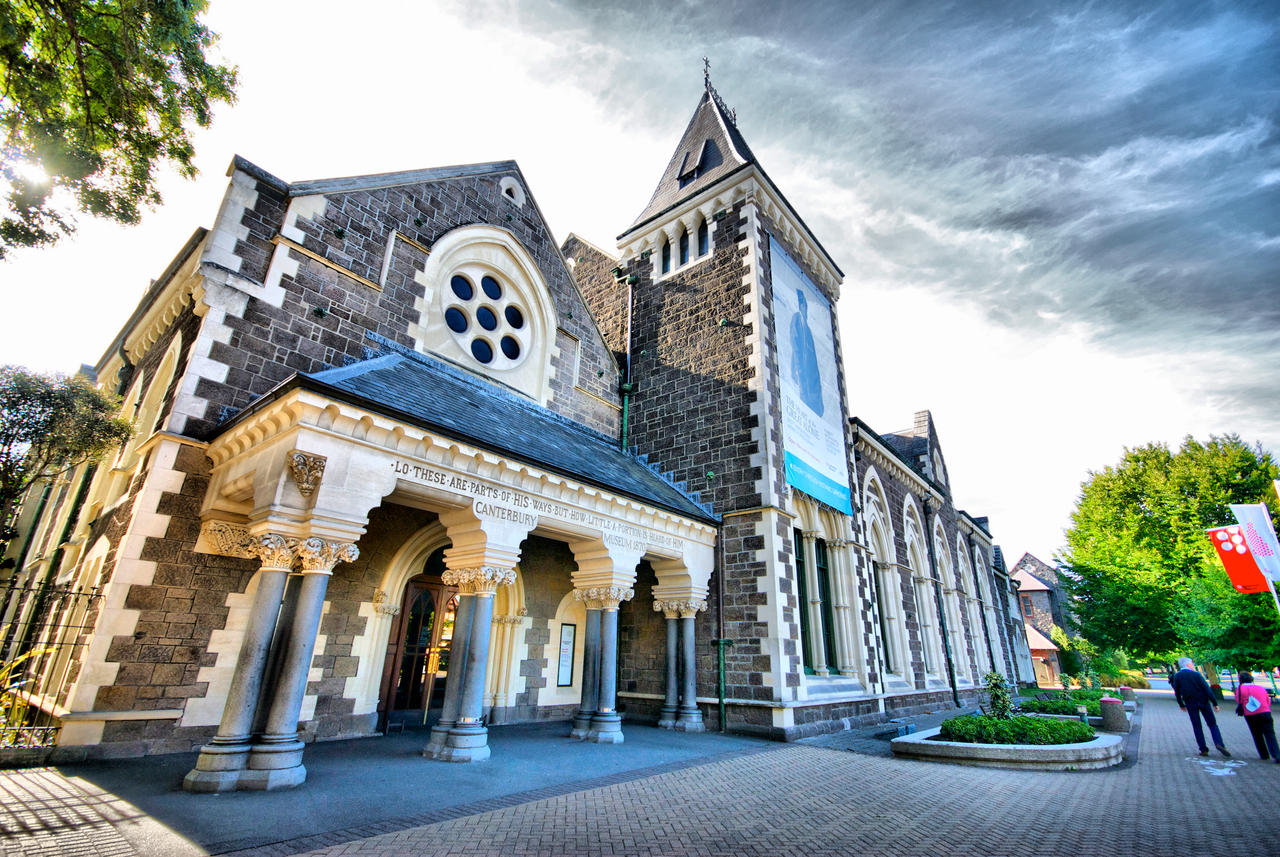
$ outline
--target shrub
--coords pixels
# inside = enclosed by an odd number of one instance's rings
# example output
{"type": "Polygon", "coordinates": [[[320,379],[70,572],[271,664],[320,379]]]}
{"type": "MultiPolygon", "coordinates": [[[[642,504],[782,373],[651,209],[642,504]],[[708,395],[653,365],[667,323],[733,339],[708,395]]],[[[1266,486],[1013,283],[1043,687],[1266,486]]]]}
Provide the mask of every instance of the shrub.
{"type": "Polygon", "coordinates": [[[1073,698],[1069,699],[1035,700],[1024,700],[1021,707],[1025,711],[1035,713],[1061,715],[1077,715],[1077,705],[1084,705],[1088,715],[1096,717],[1101,716],[1099,697],[1090,699],[1073,698]]]}
{"type": "Polygon", "coordinates": [[[1093,740],[1095,734],[1093,728],[1077,721],[1064,721],[1024,716],[1003,720],[985,716],[962,716],[947,720],[942,723],[939,739],[960,743],[1017,744],[1047,745],[1077,743],[1093,740]]]}
{"type": "Polygon", "coordinates": [[[1012,718],[1012,697],[1007,681],[1002,674],[992,671],[985,675],[984,679],[988,693],[992,717],[999,720],[1007,720],[1012,718]]]}
{"type": "Polygon", "coordinates": [[[1122,670],[1118,673],[1117,680],[1117,686],[1124,685],[1136,689],[1150,689],[1150,683],[1140,670],[1122,670]]]}

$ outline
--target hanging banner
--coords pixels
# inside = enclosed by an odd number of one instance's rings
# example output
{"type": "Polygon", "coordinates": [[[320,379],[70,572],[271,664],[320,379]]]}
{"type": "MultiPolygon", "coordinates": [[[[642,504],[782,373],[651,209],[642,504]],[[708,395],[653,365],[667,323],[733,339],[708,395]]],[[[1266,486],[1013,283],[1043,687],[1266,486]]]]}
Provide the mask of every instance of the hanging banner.
{"type": "Polygon", "coordinates": [[[1268,583],[1250,551],[1241,526],[1233,525],[1205,530],[1212,539],[1225,569],[1235,589],[1241,593],[1258,593],[1268,591],[1268,583]]]}
{"type": "Polygon", "coordinates": [[[770,252],[775,324],[781,382],[782,422],[786,483],[845,514],[852,514],[844,431],[845,419],[839,392],[831,305],[771,234],[770,252]]]}
{"type": "Polygon", "coordinates": [[[1239,523],[1243,538],[1247,542],[1249,551],[1261,572],[1274,582],[1280,579],[1280,546],[1273,528],[1270,512],[1265,504],[1233,504],[1229,507],[1239,523]]]}

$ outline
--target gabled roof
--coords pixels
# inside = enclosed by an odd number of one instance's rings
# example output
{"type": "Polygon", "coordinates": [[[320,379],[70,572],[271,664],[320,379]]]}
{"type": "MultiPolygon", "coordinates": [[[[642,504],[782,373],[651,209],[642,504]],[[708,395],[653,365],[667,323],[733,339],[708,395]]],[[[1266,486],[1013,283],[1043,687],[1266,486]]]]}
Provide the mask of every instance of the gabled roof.
{"type": "Polygon", "coordinates": [[[1025,553],[1015,565],[1013,570],[1015,574],[1021,572],[1032,576],[1043,584],[1043,588],[1052,590],[1058,588],[1060,584],[1058,571],[1029,553],[1025,553]]]}
{"type": "MultiPolygon", "coordinates": [[[[394,347],[388,340],[381,343],[393,351],[351,365],[319,372],[296,374],[241,412],[248,415],[266,402],[299,387],[445,435],[702,522],[717,523],[719,519],[706,504],[649,468],[642,459],[618,449],[615,440],[556,414],[531,401],[428,356],[394,347]]],[[[234,419],[218,433],[238,421],[234,419]]]]}
{"type": "Polygon", "coordinates": [[[1058,647],[1038,630],[1030,624],[1024,623],[1024,626],[1028,644],[1028,648],[1033,651],[1040,650],[1046,650],[1057,651],[1058,647]]]}
{"type": "Polygon", "coordinates": [[[485,163],[449,166],[288,183],[239,155],[235,155],[228,169],[228,176],[235,170],[239,170],[273,187],[289,197],[368,190],[496,173],[520,173],[517,163],[513,160],[485,163]]]}
{"type": "Polygon", "coordinates": [[[737,128],[735,118],[725,107],[713,88],[708,84],[647,206],[630,226],[628,232],[749,163],[754,163],[756,159],[737,128]],[[682,175],[687,179],[682,186],[682,175]]]}
{"type": "Polygon", "coordinates": [[[1019,592],[1042,591],[1052,591],[1051,588],[1034,576],[1023,570],[1018,570],[1011,576],[1018,584],[1019,592]]]}

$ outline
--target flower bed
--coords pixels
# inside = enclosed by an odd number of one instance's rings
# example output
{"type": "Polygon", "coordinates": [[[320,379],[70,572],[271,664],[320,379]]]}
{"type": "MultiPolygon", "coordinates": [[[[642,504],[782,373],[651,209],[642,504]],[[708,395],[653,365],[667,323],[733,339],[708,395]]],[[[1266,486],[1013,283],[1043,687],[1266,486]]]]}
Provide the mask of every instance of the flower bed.
{"type": "Polygon", "coordinates": [[[1076,697],[1069,699],[1031,700],[1022,700],[1021,709],[1026,712],[1046,714],[1065,715],[1077,715],[1077,705],[1084,705],[1089,716],[1100,717],[1101,713],[1100,700],[1101,692],[1098,699],[1076,697]]]}
{"type": "Polygon", "coordinates": [[[1046,745],[1069,744],[1091,741],[1095,736],[1094,730],[1089,726],[1078,721],[1055,720],[1037,717],[1021,716],[1003,720],[988,716],[964,716],[949,719],[941,724],[938,739],[960,743],[1046,745]]]}
{"type": "Polygon", "coordinates": [[[1067,744],[1015,744],[973,743],[939,740],[940,727],[893,739],[891,745],[893,754],[922,760],[976,766],[1050,771],[1090,770],[1114,766],[1123,760],[1123,737],[1116,734],[1101,734],[1089,741],[1067,744]]]}

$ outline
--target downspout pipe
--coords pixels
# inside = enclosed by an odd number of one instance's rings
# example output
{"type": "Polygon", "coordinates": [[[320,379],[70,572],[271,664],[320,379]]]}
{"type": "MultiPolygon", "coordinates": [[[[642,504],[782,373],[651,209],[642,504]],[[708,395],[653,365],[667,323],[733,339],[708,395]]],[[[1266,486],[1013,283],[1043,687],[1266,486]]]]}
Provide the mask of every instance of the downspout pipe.
{"type": "Polygon", "coordinates": [[[926,539],[931,576],[934,582],[935,598],[939,615],[940,628],[944,647],[944,654],[947,670],[949,683],[954,702],[957,708],[961,707],[961,702],[957,691],[954,666],[941,590],[941,584],[938,576],[931,522],[930,517],[931,507],[927,498],[924,504],[925,509],[926,539]]]}
{"type": "Polygon", "coordinates": [[[714,549],[714,566],[713,570],[716,580],[717,638],[713,641],[717,649],[718,732],[726,733],[726,669],[725,648],[733,645],[733,641],[725,637],[724,602],[723,530],[716,541],[714,549]]]}
{"type": "Polygon", "coordinates": [[[625,376],[619,386],[619,391],[622,398],[622,408],[620,446],[621,451],[626,452],[628,445],[629,407],[630,398],[636,393],[636,386],[633,381],[631,359],[632,343],[631,339],[632,335],[633,298],[632,286],[639,280],[636,274],[628,274],[625,279],[627,291],[626,351],[625,376]]]}

